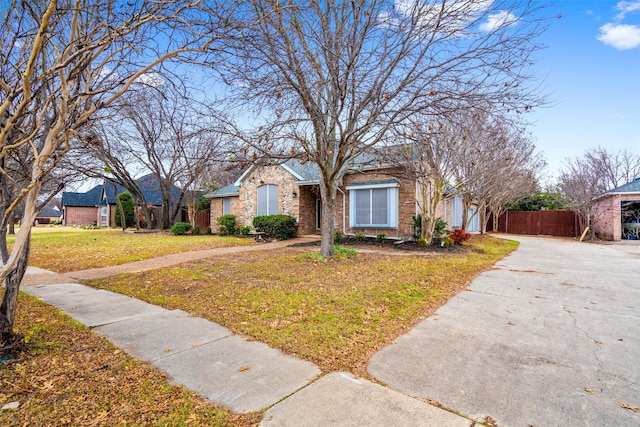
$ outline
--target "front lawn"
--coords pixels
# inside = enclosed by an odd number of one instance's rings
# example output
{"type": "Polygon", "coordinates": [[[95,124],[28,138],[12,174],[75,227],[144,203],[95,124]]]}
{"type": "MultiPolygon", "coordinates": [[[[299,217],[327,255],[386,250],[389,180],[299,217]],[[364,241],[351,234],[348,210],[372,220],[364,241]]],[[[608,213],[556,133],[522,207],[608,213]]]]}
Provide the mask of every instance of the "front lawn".
{"type": "Polygon", "coordinates": [[[0,361],[0,407],[17,402],[17,409],[0,410],[0,426],[45,426],[49,425],[94,426],[255,426],[261,421],[262,414],[235,415],[214,405],[199,395],[180,386],[169,385],[164,375],[149,364],[137,361],[95,333],[33,297],[20,294],[16,331],[24,335],[28,350],[14,359],[0,361]]]}
{"type": "Polygon", "coordinates": [[[288,248],[276,251],[260,251],[197,261],[175,267],[110,278],[89,283],[93,286],[133,296],[172,309],[181,309],[224,325],[235,332],[267,343],[288,353],[315,362],[326,372],[345,370],[367,377],[366,364],[373,353],[389,343],[465,288],[471,279],[517,247],[517,242],[482,236],[475,236],[466,244],[467,250],[420,255],[400,256],[389,253],[365,253],[325,259],[305,248],[288,248]]]}
{"type": "MultiPolygon", "coordinates": [[[[125,233],[119,229],[101,229],[87,230],[64,227],[57,228],[34,227],[32,233],[32,241],[30,265],[61,273],[121,264],[174,253],[231,246],[255,244],[253,239],[204,235],[196,236],[175,236],[167,232],[155,233],[125,233]]],[[[8,240],[9,246],[14,242],[14,236],[9,236],[8,240]]]]}

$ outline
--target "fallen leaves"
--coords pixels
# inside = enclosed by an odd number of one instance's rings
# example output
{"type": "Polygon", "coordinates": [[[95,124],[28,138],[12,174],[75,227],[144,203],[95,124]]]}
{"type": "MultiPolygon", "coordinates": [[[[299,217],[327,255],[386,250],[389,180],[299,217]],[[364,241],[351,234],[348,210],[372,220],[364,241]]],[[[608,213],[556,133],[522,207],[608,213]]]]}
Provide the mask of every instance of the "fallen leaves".
{"type": "Polygon", "coordinates": [[[640,411],[640,408],[636,406],[631,405],[621,402],[620,401],[619,406],[624,409],[628,409],[636,413],[640,411]]]}
{"type": "Polygon", "coordinates": [[[239,368],[240,373],[241,372],[249,371],[250,367],[249,365],[245,365],[239,368]]]}
{"type": "Polygon", "coordinates": [[[584,391],[588,393],[593,395],[597,394],[597,390],[596,390],[588,387],[584,387],[584,391]]]}

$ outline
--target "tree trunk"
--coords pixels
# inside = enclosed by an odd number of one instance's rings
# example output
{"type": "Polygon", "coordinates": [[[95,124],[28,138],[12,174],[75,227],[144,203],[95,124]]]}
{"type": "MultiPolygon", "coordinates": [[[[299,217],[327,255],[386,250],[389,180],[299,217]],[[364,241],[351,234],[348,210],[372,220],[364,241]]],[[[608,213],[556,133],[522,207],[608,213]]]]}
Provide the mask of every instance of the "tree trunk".
{"type": "Polygon", "coordinates": [[[125,215],[123,206],[119,196],[118,193],[116,184],[114,184],[114,192],[116,199],[117,208],[119,209],[120,215],[121,226],[123,231],[125,231],[127,227],[127,223],[125,215]]]}
{"type": "Polygon", "coordinates": [[[22,248],[16,267],[13,271],[9,273],[5,280],[5,290],[2,303],[0,307],[0,346],[4,346],[15,339],[13,328],[15,317],[15,313],[19,291],[19,287],[28,265],[30,249],[30,232],[26,243],[22,248]]]}
{"type": "Polygon", "coordinates": [[[336,214],[335,209],[336,205],[337,183],[333,182],[326,183],[325,180],[321,180],[320,185],[322,209],[321,210],[321,247],[320,252],[322,256],[332,256],[334,253],[335,224],[336,214]]]}

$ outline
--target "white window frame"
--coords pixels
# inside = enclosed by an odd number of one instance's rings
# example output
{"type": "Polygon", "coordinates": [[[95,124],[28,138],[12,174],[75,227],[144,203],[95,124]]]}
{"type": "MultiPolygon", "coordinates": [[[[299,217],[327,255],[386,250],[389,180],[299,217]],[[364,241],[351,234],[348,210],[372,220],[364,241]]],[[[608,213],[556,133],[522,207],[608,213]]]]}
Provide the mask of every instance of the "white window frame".
{"type": "Polygon", "coordinates": [[[279,186],[276,184],[264,184],[256,188],[256,216],[270,215],[274,215],[279,213],[279,202],[278,198],[279,186]],[[266,188],[265,200],[262,202],[266,204],[266,209],[261,206],[261,188],[266,188]],[[273,193],[275,190],[275,200],[273,193]],[[275,206],[273,206],[273,202],[275,202],[275,206]]]}
{"type": "Polygon", "coordinates": [[[398,214],[399,204],[398,200],[399,194],[398,188],[399,186],[397,182],[385,182],[383,183],[353,184],[346,187],[349,192],[349,218],[350,228],[398,228],[398,214]],[[371,208],[373,201],[373,189],[386,189],[386,195],[387,218],[385,223],[373,223],[373,211],[371,208]],[[356,196],[359,192],[368,192],[370,197],[369,206],[369,215],[370,221],[367,223],[358,223],[356,212],[356,196]]]}
{"type": "Polygon", "coordinates": [[[106,206],[102,206],[100,209],[100,224],[107,224],[107,208],[106,206]]]}

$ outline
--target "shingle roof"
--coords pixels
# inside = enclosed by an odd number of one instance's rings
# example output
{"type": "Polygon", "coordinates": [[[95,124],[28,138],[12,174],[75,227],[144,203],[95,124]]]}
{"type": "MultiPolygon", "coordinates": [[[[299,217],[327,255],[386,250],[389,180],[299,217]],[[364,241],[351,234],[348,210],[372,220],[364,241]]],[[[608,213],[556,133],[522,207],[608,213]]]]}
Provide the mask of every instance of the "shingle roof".
{"type": "Polygon", "coordinates": [[[88,191],[83,193],[79,192],[62,192],[62,206],[85,207],[94,207],[100,204],[103,186],[102,184],[101,184],[94,187],[88,191]]]}
{"type": "Polygon", "coordinates": [[[228,197],[235,196],[239,195],[239,187],[232,184],[223,187],[217,190],[207,193],[203,197],[209,198],[213,198],[228,197]]]}
{"type": "Polygon", "coordinates": [[[633,181],[618,187],[608,192],[609,193],[617,194],[618,193],[640,193],[640,178],[637,178],[633,181]]]}
{"type": "MultiPolygon", "coordinates": [[[[91,207],[109,204],[116,204],[115,189],[113,183],[109,182],[104,183],[96,186],[87,192],[83,193],[75,192],[63,192],[62,197],[62,206],[91,207]],[[102,199],[102,193],[105,190],[106,200],[102,199]]],[[[160,190],[159,182],[154,174],[149,174],[135,180],[143,194],[145,198],[146,203],[158,206],[162,205],[162,194],[160,190]]],[[[171,200],[175,203],[179,199],[181,191],[178,187],[173,186],[171,190],[171,200]]],[[[118,184],[117,187],[118,194],[128,191],[124,187],[118,184]]],[[[181,204],[184,205],[184,199],[181,204]]]]}

